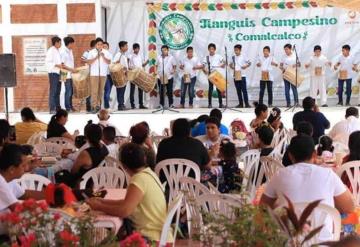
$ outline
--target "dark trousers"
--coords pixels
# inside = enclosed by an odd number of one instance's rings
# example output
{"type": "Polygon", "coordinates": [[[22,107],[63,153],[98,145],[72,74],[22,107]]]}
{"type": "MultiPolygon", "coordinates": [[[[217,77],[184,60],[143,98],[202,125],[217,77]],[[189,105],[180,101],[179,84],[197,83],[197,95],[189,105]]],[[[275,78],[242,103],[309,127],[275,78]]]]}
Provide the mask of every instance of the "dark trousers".
{"type": "Polygon", "coordinates": [[[91,96],[90,96],[86,98],[86,111],[89,112],[91,111],[91,96]]]}
{"type": "Polygon", "coordinates": [[[340,80],[339,78],[338,83],[338,93],[339,103],[343,103],[343,91],[344,83],[346,83],[346,103],[349,104],[350,102],[352,91],[352,79],[340,80]]]}
{"type": "Polygon", "coordinates": [[[72,101],[73,91],[73,84],[72,79],[66,79],[65,84],[65,107],[67,111],[71,111],[69,110],[73,109],[72,101]]]}
{"type": "Polygon", "coordinates": [[[195,77],[191,78],[191,82],[189,83],[185,83],[183,77],[181,80],[181,97],[180,104],[183,105],[185,104],[185,99],[187,90],[189,90],[189,105],[193,105],[193,99],[195,96],[195,84],[197,79],[196,75],[195,77]]]}
{"type": "Polygon", "coordinates": [[[126,89],[126,84],[124,87],[120,88],[116,88],[116,92],[117,96],[118,107],[124,106],[126,104],[124,103],[125,101],[124,97],[126,89]]]}
{"type": "Polygon", "coordinates": [[[110,99],[111,89],[112,89],[113,83],[112,79],[110,75],[107,75],[107,78],[105,83],[104,92],[104,105],[105,109],[111,108],[110,107],[109,103],[110,99]]]}
{"type": "Polygon", "coordinates": [[[163,106],[164,106],[164,91],[166,86],[166,93],[168,98],[169,104],[169,106],[172,106],[173,104],[173,78],[172,78],[168,80],[168,84],[165,85],[161,84],[160,78],[159,80],[158,78],[158,83],[160,98],[160,105],[163,106]]]}
{"type": "Polygon", "coordinates": [[[55,111],[58,109],[56,108],[61,108],[60,103],[60,99],[61,85],[60,78],[59,74],[54,73],[50,73],[48,74],[49,78],[49,82],[50,86],[49,91],[49,105],[50,111],[55,111]]]}
{"type": "MultiPolygon", "coordinates": [[[[134,98],[135,90],[136,85],[132,83],[130,85],[130,100],[131,106],[135,106],[135,102],[134,98]]],[[[142,106],[143,106],[143,90],[138,87],[138,95],[139,105],[142,106]]]]}
{"type": "Polygon", "coordinates": [[[262,104],[263,104],[263,99],[265,91],[266,86],[267,87],[268,97],[268,105],[272,105],[273,101],[273,92],[272,88],[273,82],[271,81],[264,81],[260,80],[260,88],[259,103],[262,104]]]}
{"type": "Polygon", "coordinates": [[[298,94],[296,86],[295,86],[288,81],[284,79],[285,91],[285,95],[287,104],[289,107],[291,103],[290,96],[290,87],[293,93],[294,99],[295,104],[298,104],[299,102],[298,98],[298,94]]]}
{"type": "MultiPolygon", "coordinates": [[[[208,104],[211,105],[212,105],[212,95],[214,87],[214,86],[209,80],[208,95],[208,104]]],[[[219,106],[222,105],[222,96],[220,90],[216,88],[218,96],[219,106]]]]}
{"type": "Polygon", "coordinates": [[[240,105],[243,105],[244,102],[246,106],[249,106],[248,96],[247,89],[246,81],[246,77],[242,77],[242,80],[238,81],[234,81],[236,89],[239,102],[240,105]]]}

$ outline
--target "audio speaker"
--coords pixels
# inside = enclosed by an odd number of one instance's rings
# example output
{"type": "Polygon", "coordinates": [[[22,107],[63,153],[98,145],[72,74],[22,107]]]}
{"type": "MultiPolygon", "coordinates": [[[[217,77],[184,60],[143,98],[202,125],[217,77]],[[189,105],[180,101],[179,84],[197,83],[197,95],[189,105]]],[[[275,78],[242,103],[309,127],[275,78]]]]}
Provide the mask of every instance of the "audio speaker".
{"type": "Polygon", "coordinates": [[[16,67],[15,54],[0,54],[0,87],[15,87],[17,83],[16,76],[16,67]]]}

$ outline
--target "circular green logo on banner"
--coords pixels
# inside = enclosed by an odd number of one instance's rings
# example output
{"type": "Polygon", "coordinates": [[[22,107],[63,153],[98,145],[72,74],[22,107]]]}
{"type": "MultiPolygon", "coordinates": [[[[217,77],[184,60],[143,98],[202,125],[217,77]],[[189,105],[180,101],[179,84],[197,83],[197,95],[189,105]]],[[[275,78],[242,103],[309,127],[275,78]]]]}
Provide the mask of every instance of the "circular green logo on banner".
{"type": "Polygon", "coordinates": [[[159,28],[159,34],[161,39],[163,43],[167,45],[172,49],[176,50],[180,50],[185,48],[190,45],[194,37],[194,28],[192,22],[185,16],[181,14],[174,13],[167,16],[161,20],[159,28]]]}

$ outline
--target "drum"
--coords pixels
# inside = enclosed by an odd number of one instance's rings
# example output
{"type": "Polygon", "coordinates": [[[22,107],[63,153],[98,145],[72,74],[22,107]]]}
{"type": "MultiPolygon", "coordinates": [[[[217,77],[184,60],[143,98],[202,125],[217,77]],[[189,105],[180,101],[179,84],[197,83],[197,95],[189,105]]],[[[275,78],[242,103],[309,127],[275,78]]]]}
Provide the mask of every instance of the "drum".
{"type": "Polygon", "coordinates": [[[315,67],[315,71],[313,72],[315,72],[315,76],[322,76],[322,67],[315,67]]]}
{"type": "Polygon", "coordinates": [[[188,84],[191,83],[191,78],[190,74],[186,73],[186,75],[185,73],[183,77],[184,83],[188,84]]]}
{"type": "Polygon", "coordinates": [[[350,78],[348,78],[348,74],[347,70],[340,70],[339,73],[339,79],[341,80],[345,80],[350,78]]]}
{"type": "Polygon", "coordinates": [[[61,69],[60,72],[60,81],[62,82],[66,82],[67,77],[68,73],[68,71],[64,69],[61,69]]]}
{"type": "Polygon", "coordinates": [[[242,79],[242,75],[240,70],[235,70],[234,73],[234,77],[235,81],[241,81],[242,79]]]}
{"type": "Polygon", "coordinates": [[[261,71],[261,80],[264,81],[270,81],[270,78],[269,71],[261,71]]]}
{"type": "Polygon", "coordinates": [[[139,68],[138,68],[132,73],[136,73],[136,76],[132,82],[145,92],[147,93],[151,92],[154,88],[156,84],[156,77],[152,76],[152,75],[147,73],[143,70],[139,68]]]}
{"type": "Polygon", "coordinates": [[[90,96],[90,86],[89,75],[90,71],[88,66],[84,66],[77,68],[78,72],[70,74],[72,77],[74,94],[73,94],[75,98],[82,99],[86,98],[90,96]]]}
{"type": "Polygon", "coordinates": [[[293,85],[299,87],[302,83],[304,80],[304,76],[299,73],[298,72],[297,79],[297,84],[296,81],[296,69],[292,67],[288,67],[285,71],[283,75],[283,78],[288,81],[293,85]]]}
{"type": "Polygon", "coordinates": [[[136,68],[129,70],[127,74],[127,77],[128,81],[132,81],[131,82],[135,80],[136,77],[137,79],[140,70],[142,69],[136,68]]]}
{"type": "Polygon", "coordinates": [[[217,89],[221,92],[225,92],[226,88],[226,81],[225,79],[221,73],[215,70],[210,74],[208,78],[211,83],[215,85],[217,89]]]}
{"type": "Polygon", "coordinates": [[[127,79],[126,73],[124,69],[124,66],[119,63],[114,63],[116,64],[110,64],[109,67],[110,74],[113,81],[114,86],[118,88],[126,87],[127,79]]]}

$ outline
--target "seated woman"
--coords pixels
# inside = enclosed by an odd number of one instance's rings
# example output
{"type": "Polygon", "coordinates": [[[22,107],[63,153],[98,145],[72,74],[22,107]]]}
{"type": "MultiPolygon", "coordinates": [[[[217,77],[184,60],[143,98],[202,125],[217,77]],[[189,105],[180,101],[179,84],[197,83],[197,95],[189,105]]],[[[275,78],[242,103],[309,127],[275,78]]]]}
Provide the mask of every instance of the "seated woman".
{"type": "Polygon", "coordinates": [[[141,122],[131,127],[130,130],[131,142],[139,145],[143,147],[146,155],[147,161],[147,163],[151,169],[155,169],[154,168],[156,164],[155,159],[155,153],[153,147],[153,143],[150,136],[150,130],[148,126],[145,122],[141,122]]]}
{"type": "Polygon", "coordinates": [[[256,118],[251,121],[250,126],[253,130],[254,130],[260,126],[265,122],[268,117],[268,107],[264,104],[260,104],[256,102],[254,104],[255,108],[255,112],[256,118]]]}
{"type": "Polygon", "coordinates": [[[281,111],[278,107],[274,107],[271,111],[268,118],[267,117],[267,121],[273,129],[275,134],[276,133],[277,133],[284,129],[284,126],[282,122],[281,121],[281,111]]]}
{"type": "Polygon", "coordinates": [[[26,107],[21,110],[21,114],[22,122],[19,122],[15,124],[16,141],[17,144],[25,144],[32,135],[41,131],[46,131],[47,129],[47,125],[36,118],[33,112],[29,107],[26,107]]]}
{"type": "MultiPolygon", "coordinates": [[[[108,200],[96,198],[87,199],[87,202],[92,209],[102,211],[107,214],[116,216],[122,218],[130,218],[134,224],[135,230],[141,233],[146,238],[153,241],[159,241],[163,225],[166,219],[167,213],[167,207],[164,194],[164,190],[160,181],[156,174],[147,166],[144,149],[137,144],[127,143],[122,148],[120,155],[120,159],[126,170],[131,177],[130,183],[124,200],[108,200]]],[[[169,231],[168,242],[173,242],[173,235],[169,231]]]]}
{"type": "MultiPolygon", "coordinates": [[[[85,173],[99,165],[109,153],[105,145],[101,143],[102,135],[102,130],[100,126],[95,124],[88,124],[85,129],[85,135],[88,142],[90,146],[81,152],[75,161],[73,166],[71,170],[71,174],[73,175],[73,182],[72,186],[79,182],[81,178],[85,173]]],[[[90,183],[87,187],[91,187],[90,183]]]]}
{"type": "Polygon", "coordinates": [[[56,114],[52,116],[47,129],[47,138],[58,137],[62,137],[70,139],[71,141],[75,141],[76,136],[80,133],[79,132],[78,130],[75,131],[73,135],[72,135],[67,131],[65,127],[64,127],[68,120],[68,112],[62,109],[61,109],[56,112],[56,114]]]}
{"type": "Polygon", "coordinates": [[[360,160],[360,131],[354,131],[349,137],[349,144],[348,142],[349,150],[349,154],[343,158],[343,163],[360,160]]]}
{"type": "Polygon", "coordinates": [[[321,136],[319,139],[319,143],[317,149],[317,155],[319,159],[320,157],[321,164],[325,164],[328,160],[329,161],[333,160],[334,156],[333,152],[334,152],[333,140],[328,136],[324,135],[326,136],[321,136]]]}

